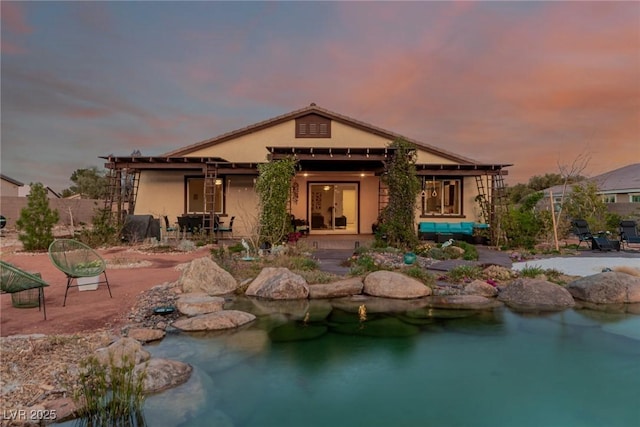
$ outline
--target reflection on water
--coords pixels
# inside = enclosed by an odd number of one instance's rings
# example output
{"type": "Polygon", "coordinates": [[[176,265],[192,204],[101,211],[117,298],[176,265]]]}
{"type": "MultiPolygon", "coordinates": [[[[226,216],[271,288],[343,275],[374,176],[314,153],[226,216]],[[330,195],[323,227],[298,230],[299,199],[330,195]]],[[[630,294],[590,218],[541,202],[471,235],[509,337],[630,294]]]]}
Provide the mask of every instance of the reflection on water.
{"type": "Polygon", "coordinates": [[[369,311],[363,321],[357,305],[352,311],[313,308],[255,312],[260,318],[249,327],[231,333],[170,335],[158,344],[148,347],[153,355],[181,360],[194,365],[194,375],[187,384],[149,398],[145,404],[147,423],[154,426],[258,426],[262,427],[367,425],[374,426],[640,426],[640,336],[640,316],[620,314],[610,317],[600,313],[570,310],[543,316],[521,315],[502,309],[487,311],[440,310],[416,308],[392,315],[369,311]]]}

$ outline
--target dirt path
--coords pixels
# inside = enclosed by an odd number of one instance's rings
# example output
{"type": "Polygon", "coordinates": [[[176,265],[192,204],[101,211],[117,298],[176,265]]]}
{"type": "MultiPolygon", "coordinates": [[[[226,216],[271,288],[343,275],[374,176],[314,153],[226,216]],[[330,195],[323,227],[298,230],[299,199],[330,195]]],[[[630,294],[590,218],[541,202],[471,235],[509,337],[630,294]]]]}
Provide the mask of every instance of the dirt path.
{"type": "Polygon", "coordinates": [[[113,298],[109,298],[106,286],[100,286],[98,290],[81,292],[76,288],[70,288],[65,307],[62,306],[66,287],[66,276],[54,267],[46,253],[25,253],[8,251],[3,247],[1,259],[27,271],[41,273],[42,277],[50,286],[45,289],[45,295],[47,319],[43,320],[43,315],[37,308],[25,309],[11,307],[11,295],[2,293],[0,304],[0,337],[21,334],[68,334],[86,331],[121,327],[126,323],[128,314],[140,293],[157,285],[177,280],[181,272],[175,267],[193,259],[210,255],[209,248],[204,247],[190,253],[171,253],[163,254],[147,253],[127,247],[98,250],[108,263],[113,263],[116,268],[108,268],[107,273],[113,298]]]}

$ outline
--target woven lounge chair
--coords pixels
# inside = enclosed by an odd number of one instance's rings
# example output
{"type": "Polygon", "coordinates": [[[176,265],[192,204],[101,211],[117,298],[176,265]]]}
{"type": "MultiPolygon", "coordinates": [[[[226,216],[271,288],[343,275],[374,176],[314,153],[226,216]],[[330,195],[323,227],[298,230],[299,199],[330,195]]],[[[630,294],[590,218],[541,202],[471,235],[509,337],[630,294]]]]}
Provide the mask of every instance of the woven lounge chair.
{"type": "Polygon", "coordinates": [[[26,308],[35,307],[34,298],[25,299],[20,296],[27,294],[37,293],[37,306],[39,310],[43,312],[44,318],[46,321],[46,311],[44,293],[44,287],[50,286],[38,276],[20,269],[4,261],[0,261],[0,291],[3,293],[8,293],[12,294],[12,303],[15,307],[26,308]]]}
{"type": "Polygon", "coordinates": [[[112,296],[106,273],[106,264],[100,255],[91,248],[79,241],[68,239],[56,239],[49,247],[49,257],[56,268],[63,272],[67,277],[67,284],[63,306],[65,306],[68,291],[70,287],[77,287],[83,285],[77,282],[79,278],[98,277],[104,274],[104,280],[95,282],[97,285],[106,284],[111,298],[112,296]],[[75,278],[76,284],[72,284],[75,278]]]}

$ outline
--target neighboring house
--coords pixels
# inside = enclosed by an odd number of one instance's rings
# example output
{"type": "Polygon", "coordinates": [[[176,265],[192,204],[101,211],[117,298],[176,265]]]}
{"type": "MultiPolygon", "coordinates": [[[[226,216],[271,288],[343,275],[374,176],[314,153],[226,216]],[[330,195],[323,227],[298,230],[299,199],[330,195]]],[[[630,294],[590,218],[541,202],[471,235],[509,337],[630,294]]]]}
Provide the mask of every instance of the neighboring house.
{"type": "MultiPolygon", "coordinates": [[[[26,197],[30,194],[31,190],[31,186],[29,185],[25,185],[19,189],[18,196],[22,197],[26,197]]],[[[47,185],[45,188],[47,192],[47,197],[51,199],[57,198],[61,198],[60,194],[59,194],[49,187],[47,185]]]]}
{"type": "Polygon", "coordinates": [[[18,196],[20,188],[24,186],[23,182],[18,181],[0,173],[0,180],[1,184],[0,191],[0,195],[5,196],[18,196]]]}
{"type": "MultiPolygon", "coordinates": [[[[167,216],[172,224],[181,216],[189,214],[210,218],[213,211],[226,223],[235,216],[234,235],[253,235],[258,219],[258,199],[254,190],[259,164],[293,155],[298,161],[298,169],[291,188],[290,212],[297,218],[308,221],[311,234],[370,234],[381,210],[388,201],[387,191],[380,179],[386,160],[395,152],[387,146],[400,135],[311,104],[307,107],[157,156],[104,157],[111,179],[110,201],[113,209],[122,213],[148,214],[158,217],[167,216]]],[[[480,194],[489,200],[491,189],[497,185],[502,185],[506,164],[485,164],[419,141],[404,138],[417,146],[417,171],[422,187],[416,210],[416,221],[451,222],[482,221],[482,213],[476,197],[480,194]]]]}
{"type": "MultiPolygon", "coordinates": [[[[624,216],[640,213],[640,163],[625,166],[588,179],[581,183],[590,182],[595,183],[598,189],[598,193],[607,205],[609,211],[624,216]]],[[[548,201],[550,191],[558,208],[562,198],[563,186],[559,185],[544,190],[545,197],[548,201]]],[[[566,190],[570,192],[573,185],[569,185],[566,190]]]]}

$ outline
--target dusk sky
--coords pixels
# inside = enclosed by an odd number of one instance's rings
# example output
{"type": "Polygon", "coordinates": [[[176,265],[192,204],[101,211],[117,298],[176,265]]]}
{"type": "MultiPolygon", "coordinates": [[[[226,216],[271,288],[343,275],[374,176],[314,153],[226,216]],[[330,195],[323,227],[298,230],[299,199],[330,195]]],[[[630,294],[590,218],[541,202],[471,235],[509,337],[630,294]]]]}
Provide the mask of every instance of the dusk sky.
{"type": "Polygon", "coordinates": [[[508,183],[526,182],[531,176],[558,172],[558,164],[570,164],[579,154],[591,157],[585,175],[593,176],[640,160],[640,2],[163,2],[1,2],[1,173],[24,183],[41,182],[59,191],[72,185],[69,178],[75,169],[104,165],[99,156],[113,154],[127,157],[137,148],[144,155],[157,155],[307,106],[313,102],[327,109],[483,162],[510,163],[508,183]]]}

